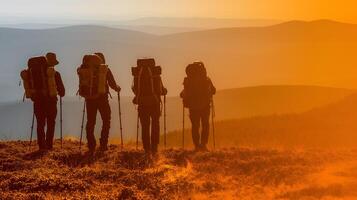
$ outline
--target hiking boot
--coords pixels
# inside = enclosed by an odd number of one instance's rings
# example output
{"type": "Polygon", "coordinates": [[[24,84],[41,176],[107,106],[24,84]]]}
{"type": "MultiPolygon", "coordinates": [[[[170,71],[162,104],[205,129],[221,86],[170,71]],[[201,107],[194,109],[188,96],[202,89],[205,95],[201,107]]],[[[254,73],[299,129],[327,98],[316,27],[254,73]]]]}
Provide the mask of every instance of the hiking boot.
{"type": "Polygon", "coordinates": [[[87,152],[85,154],[89,156],[93,156],[95,152],[95,148],[89,148],[87,152]]]}
{"type": "Polygon", "coordinates": [[[204,152],[208,152],[209,151],[206,145],[201,145],[200,150],[204,152]]]}
{"type": "Polygon", "coordinates": [[[158,152],[158,147],[157,146],[153,146],[151,150],[151,154],[154,155],[156,155],[158,152]]]}
{"type": "Polygon", "coordinates": [[[100,146],[99,149],[99,151],[103,151],[103,152],[108,150],[108,146],[100,146]]]}
{"type": "Polygon", "coordinates": [[[47,152],[47,148],[39,148],[38,152],[42,153],[46,153],[47,152]]]}
{"type": "Polygon", "coordinates": [[[51,145],[52,146],[48,146],[45,148],[49,151],[52,151],[53,150],[53,146],[51,145]]]}
{"type": "Polygon", "coordinates": [[[153,153],[152,156],[152,161],[158,161],[159,159],[159,155],[156,151],[156,153],[153,153]]]}
{"type": "Polygon", "coordinates": [[[201,151],[201,147],[199,146],[195,146],[194,149],[195,152],[197,152],[201,151]]]}

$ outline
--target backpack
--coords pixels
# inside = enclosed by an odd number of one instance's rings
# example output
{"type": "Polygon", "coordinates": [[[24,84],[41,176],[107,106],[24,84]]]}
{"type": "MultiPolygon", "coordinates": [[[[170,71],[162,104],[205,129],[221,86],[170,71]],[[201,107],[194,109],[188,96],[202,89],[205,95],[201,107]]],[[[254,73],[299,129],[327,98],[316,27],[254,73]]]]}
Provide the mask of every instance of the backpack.
{"type": "Polygon", "coordinates": [[[94,55],[87,55],[83,58],[83,62],[81,66],[77,69],[77,73],[79,78],[79,87],[78,94],[83,97],[87,99],[95,99],[107,93],[106,87],[107,81],[108,66],[103,64],[101,64],[101,60],[98,56],[94,55]]]}
{"type": "Polygon", "coordinates": [[[211,81],[207,76],[207,73],[203,63],[201,62],[194,62],[196,63],[189,64],[186,68],[186,72],[187,76],[184,80],[183,103],[186,108],[195,109],[201,109],[209,106],[212,98],[211,81]]]}
{"type": "Polygon", "coordinates": [[[33,57],[28,60],[28,68],[22,71],[21,71],[20,75],[22,79],[25,92],[25,97],[33,99],[33,98],[41,96],[46,97],[56,97],[58,93],[57,92],[57,88],[55,76],[56,74],[54,67],[49,67],[46,58],[43,56],[39,57],[33,57]]]}
{"type": "Polygon", "coordinates": [[[163,89],[161,78],[161,67],[156,65],[154,59],[150,58],[151,59],[137,59],[137,67],[132,67],[132,74],[134,77],[133,89],[135,93],[135,96],[133,102],[134,104],[147,106],[159,104],[161,101],[160,97],[162,93],[163,89]]]}

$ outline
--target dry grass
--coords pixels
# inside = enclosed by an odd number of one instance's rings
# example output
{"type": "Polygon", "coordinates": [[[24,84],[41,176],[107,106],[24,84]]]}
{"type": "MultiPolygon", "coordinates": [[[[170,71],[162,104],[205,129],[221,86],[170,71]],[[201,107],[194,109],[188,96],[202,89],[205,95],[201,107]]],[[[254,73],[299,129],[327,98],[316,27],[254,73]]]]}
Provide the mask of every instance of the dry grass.
{"type": "Polygon", "coordinates": [[[286,150],[237,148],[225,149],[209,152],[196,152],[171,149],[160,152],[159,157],[151,161],[147,159],[142,151],[128,150],[121,152],[118,146],[112,145],[109,151],[104,154],[97,152],[93,158],[78,150],[78,142],[66,141],[63,149],[61,150],[57,141],[54,151],[43,153],[36,152],[34,147],[29,153],[28,142],[0,142],[0,199],[155,199],[317,199],[357,198],[357,193],[355,189],[357,185],[357,162],[353,161],[357,153],[351,150],[338,151],[316,150],[286,150]]]}

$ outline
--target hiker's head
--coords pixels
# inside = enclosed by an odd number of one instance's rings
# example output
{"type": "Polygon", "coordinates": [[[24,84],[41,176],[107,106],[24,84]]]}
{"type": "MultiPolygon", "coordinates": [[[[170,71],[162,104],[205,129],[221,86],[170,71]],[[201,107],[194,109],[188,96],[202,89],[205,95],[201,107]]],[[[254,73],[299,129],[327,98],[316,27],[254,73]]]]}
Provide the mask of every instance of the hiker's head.
{"type": "Polygon", "coordinates": [[[194,75],[194,66],[195,68],[194,64],[189,64],[186,68],[186,70],[185,71],[187,76],[189,77],[194,75]]]}
{"type": "Polygon", "coordinates": [[[204,65],[203,62],[195,62],[191,64],[190,64],[186,67],[186,71],[187,77],[200,78],[205,78],[207,75],[207,73],[204,65]]]}
{"type": "Polygon", "coordinates": [[[204,63],[200,61],[196,62],[193,63],[196,65],[197,69],[198,72],[197,72],[199,76],[204,77],[208,76],[207,75],[207,73],[204,63]]]}
{"type": "Polygon", "coordinates": [[[102,62],[102,64],[105,64],[106,62],[104,54],[100,52],[98,52],[94,54],[98,56],[101,58],[102,62]]]}
{"type": "Polygon", "coordinates": [[[205,68],[204,63],[201,61],[195,61],[193,64],[198,66],[200,68],[205,68]]]}
{"type": "Polygon", "coordinates": [[[58,59],[57,61],[56,54],[54,53],[50,52],[46,54],[46,59],[49,66],[54,66],[59,64],[58,59]]]}

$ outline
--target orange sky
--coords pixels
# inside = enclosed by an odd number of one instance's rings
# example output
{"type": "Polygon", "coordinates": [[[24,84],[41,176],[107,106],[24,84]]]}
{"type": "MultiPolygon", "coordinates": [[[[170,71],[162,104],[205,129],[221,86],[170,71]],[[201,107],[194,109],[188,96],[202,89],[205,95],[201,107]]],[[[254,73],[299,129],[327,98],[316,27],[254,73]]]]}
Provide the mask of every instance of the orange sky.
{"type": "Polygon", "coordinates": [[[152,17],[205,17],[228,18],[256,18],[279,19],[285,20],[296,19],[309,20],[325,18],[348,22],[357,23],[357,16],[356,12],[357,4],[357,0],[129,0],[104,0],[100,1],[94,0],[38,0],[34,1],[22,0],[2,0],[0,10],[3,15],[15,15],[37,17],[55,17],[105,19],[118,20],[125,18],[152,17]]]}
{"type": "Polygon", "coordinates": [[[357,0],[237,0],[228,0],[218,6],[218,5],[212,5],[209,15],[213,16],[218,11],[220,16],[229,17],[260,18],[289,19],[303,19],[310,20],[322,18],[337,19],[335,20],[357,22],[357,0]],[[214,9],[215,6],[219,8],[214,9]]]}

